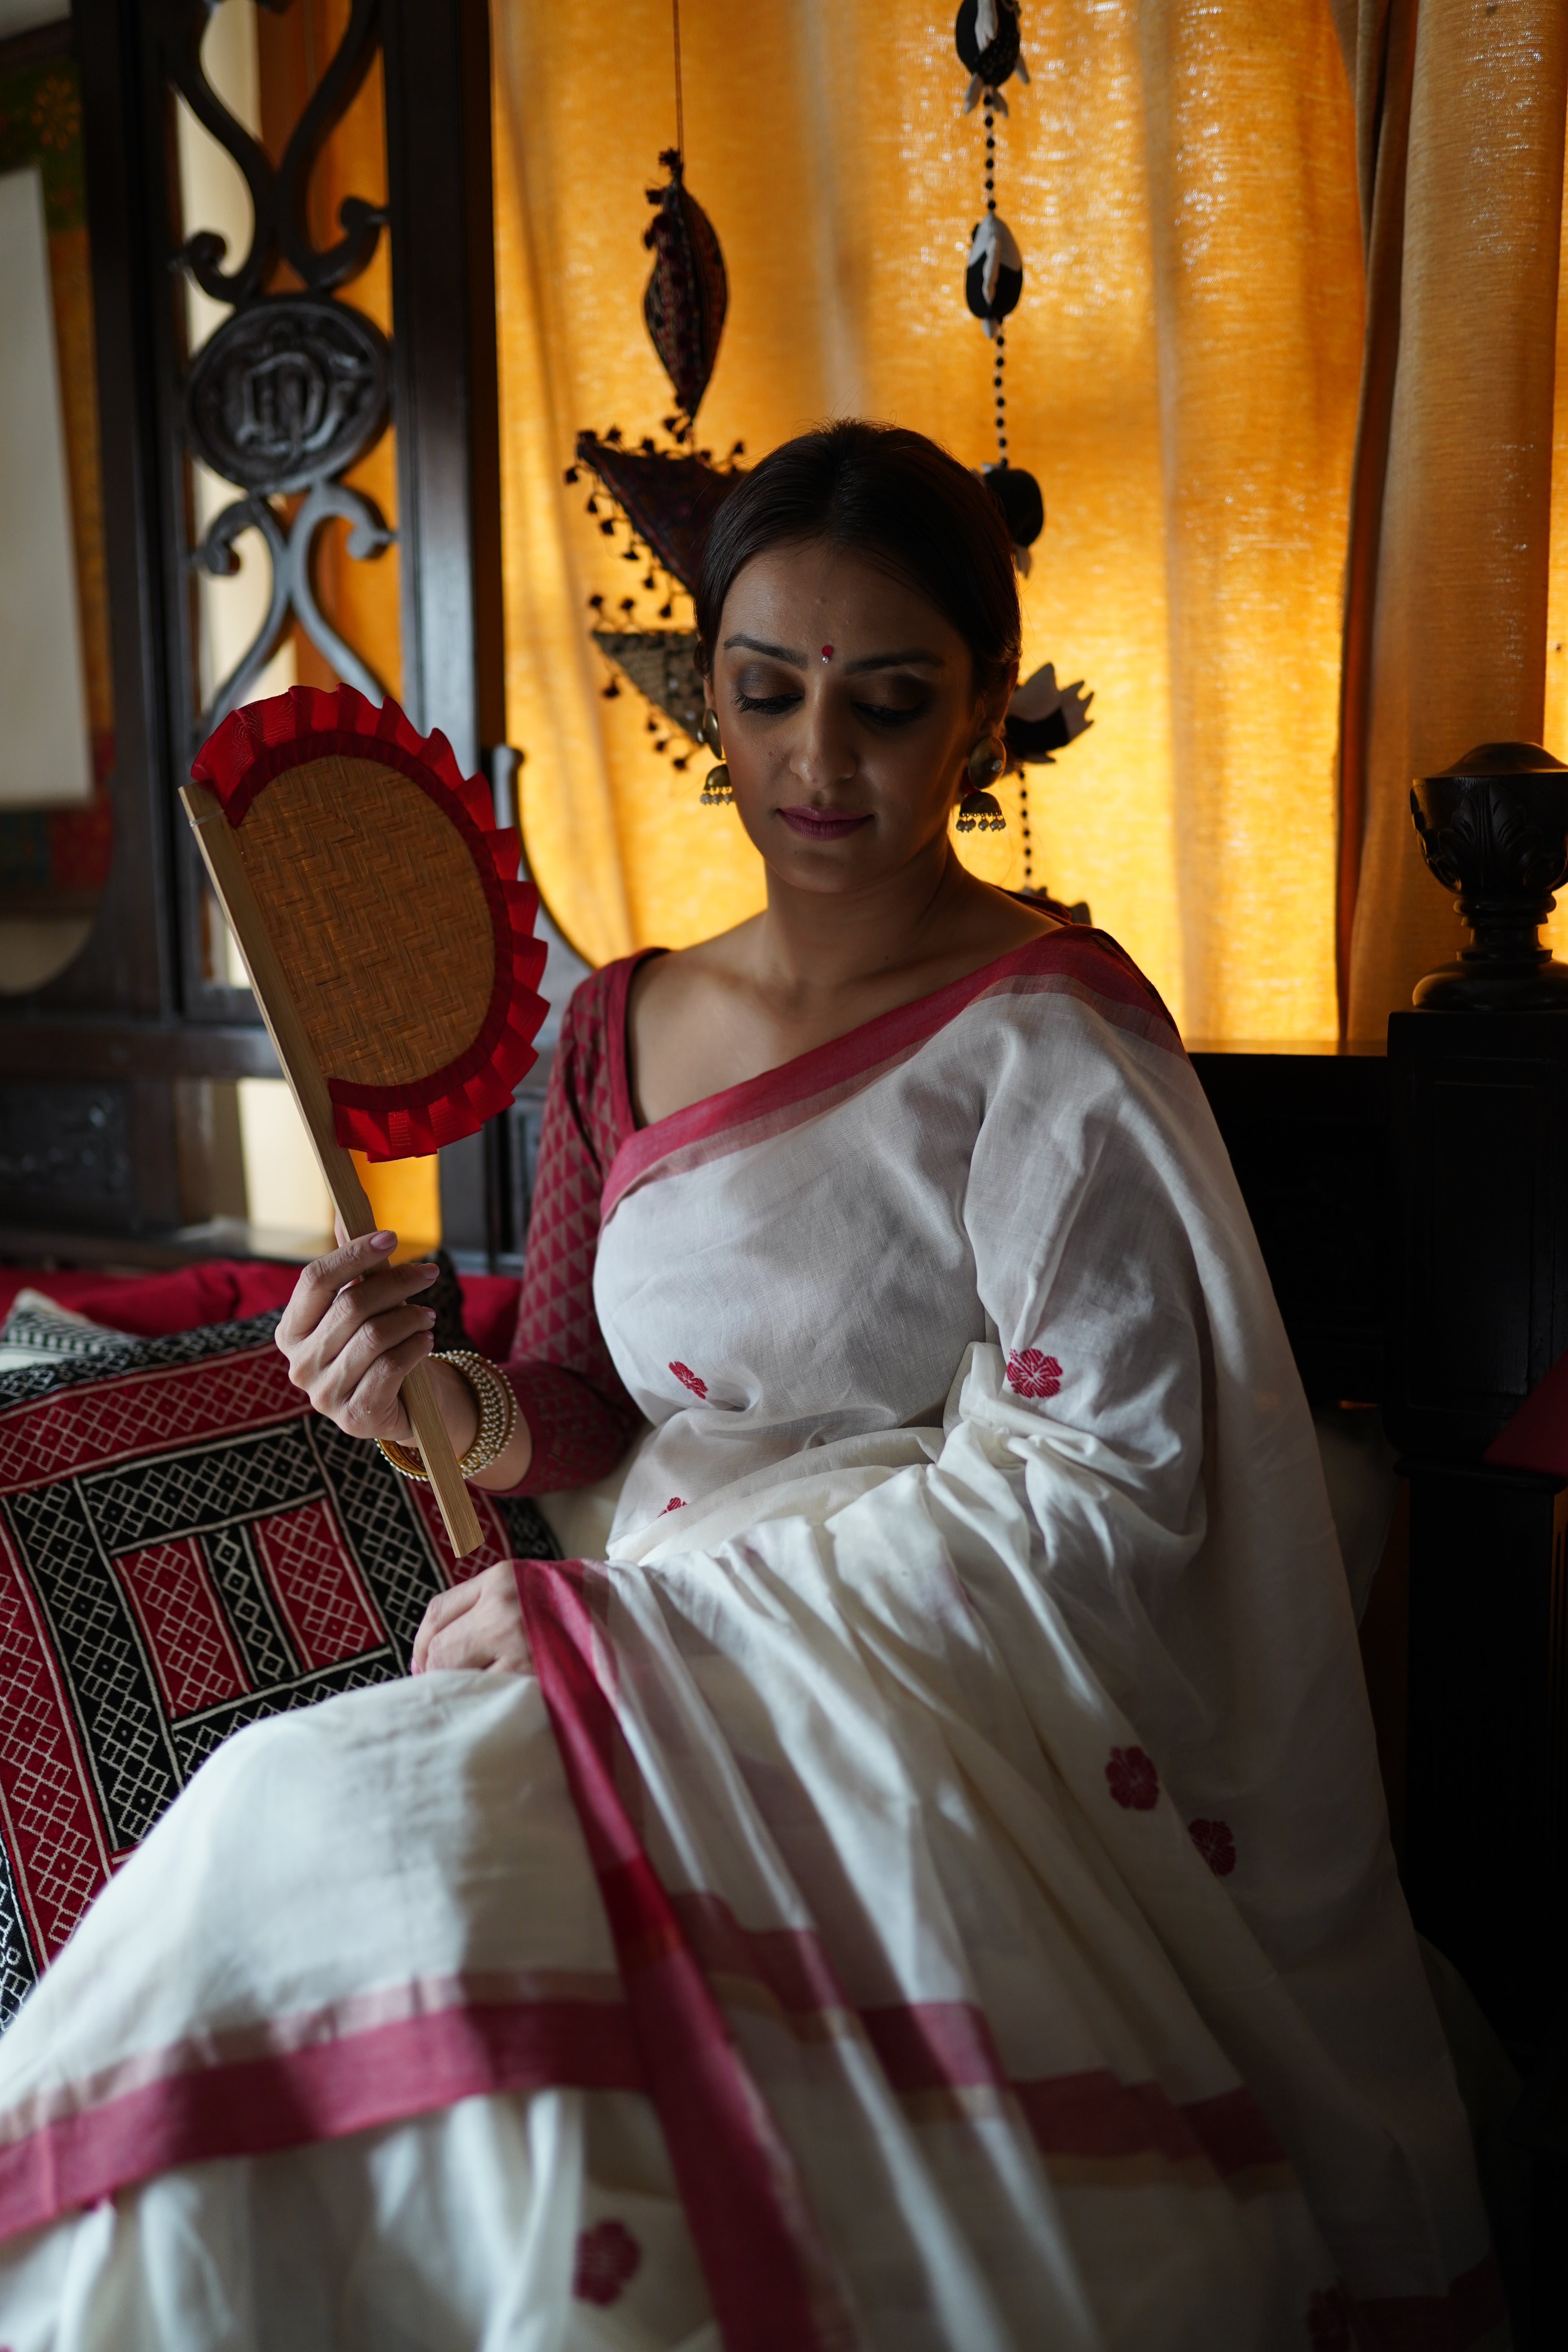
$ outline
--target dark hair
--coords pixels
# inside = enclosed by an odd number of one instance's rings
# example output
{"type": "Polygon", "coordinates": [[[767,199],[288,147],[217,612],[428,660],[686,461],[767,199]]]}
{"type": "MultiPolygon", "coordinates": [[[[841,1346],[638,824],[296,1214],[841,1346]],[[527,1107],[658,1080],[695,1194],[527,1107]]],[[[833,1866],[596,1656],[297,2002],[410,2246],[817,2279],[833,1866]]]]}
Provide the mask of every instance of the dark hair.
{"type": "Polygon", "coordinates": [[[981,482],[931,440],[911,430],[851,419],[834,423],[782,444],[757,465],[719,507],[706,545],[695,597],[702,667],[710,670],[726,596],[743,566],[775,545],[822,541],[866,555],[917,589],[964,639],[973,656],[975,688],[986,696],[1000,689],[1017,663],[1021,644],[1021,615],[1010,537],[999,509],[981,482]]]}

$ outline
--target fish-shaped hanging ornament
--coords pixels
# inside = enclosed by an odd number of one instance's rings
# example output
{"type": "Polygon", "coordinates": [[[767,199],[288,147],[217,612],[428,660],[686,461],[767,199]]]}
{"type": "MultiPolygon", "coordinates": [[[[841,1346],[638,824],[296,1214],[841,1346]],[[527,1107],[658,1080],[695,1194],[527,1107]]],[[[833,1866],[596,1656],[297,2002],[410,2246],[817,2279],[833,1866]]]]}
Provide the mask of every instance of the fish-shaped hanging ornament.
{"type": "Polygon", "coordinates": [[[1024,269],[1021,251],[1010,228],[996,213],[989,210],[974,226],[965,265],[965,298],[970,311],[982,321],[987,336],[994,340],[998,325],[1016,306],[1022,293],[1024,269]]]}
{"type": "Polygon", "coordinates": [[[684,184],[684,163],[678,148],[659,154],[669,174],[665,187],[647,190],[647,200],[658,209],[643,239],[657,255],[644,296],[644,317],[650,338],[673,386],[681,418],[674,436],[679,442],[687,440],[713,371],[727,310],[727,277],[722,254],[710,220],[684,184]]]}

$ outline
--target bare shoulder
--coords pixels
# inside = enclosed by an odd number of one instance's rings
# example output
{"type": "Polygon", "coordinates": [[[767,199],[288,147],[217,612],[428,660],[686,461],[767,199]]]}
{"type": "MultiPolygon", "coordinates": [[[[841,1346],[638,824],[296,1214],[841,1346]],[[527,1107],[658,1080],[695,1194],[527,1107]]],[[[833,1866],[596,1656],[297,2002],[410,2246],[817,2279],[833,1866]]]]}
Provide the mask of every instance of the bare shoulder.
{"type": "Polygon", "coordinates": [[[629,1010],[634,1025],[650,1019],[659,1027],[714,996],[730,996],[742,986],[754,961],[754,940],[762,919],[759,915],[711,939],[647,959],[634,974],[629,1010]]]}
{"type": "Polygon", "coordinates": [[[754,919],[716,938],[647,960],[634,976],[627,1013],[630,1084],[638,1122],[647,1124],[748,1074],[769,1057],[752,1034],[752,985],[747,947],[760,919],[754,919]]]}
{"type": "Polygon", "coordinates": [[[973,944],[990,956],[999,956],[1064,929],[1060,919],[1034,905],[992,885],[981,883],[975,908],[977,919],[970,934],[973,944]]]}
{"type": "Polygon", "coordinates": [[[635,975],[628,1018],[632,1089],[638,1118],[647,1124],[844,1034],[875,1016],[945,986],[1061,928],[1053,917],[966,877],[923,939],[909,940],[905,952],[834,975],[826,951],[794,972],[768,969],[763,918],[756,917],[707,941],[647,960],[635,975]]]}

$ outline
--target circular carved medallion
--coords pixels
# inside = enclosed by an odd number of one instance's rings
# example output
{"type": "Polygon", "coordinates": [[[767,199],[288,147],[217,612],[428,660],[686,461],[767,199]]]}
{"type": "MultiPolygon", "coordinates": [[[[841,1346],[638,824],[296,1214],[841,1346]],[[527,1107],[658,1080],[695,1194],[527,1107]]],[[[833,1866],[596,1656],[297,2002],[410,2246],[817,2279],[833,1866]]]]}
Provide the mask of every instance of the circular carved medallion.
{"type": "Polygon", "coordinates": [[[186,384],[186,433],[195,453],[220,477],[254,493],[299,491],[345,469],[378,436],[386,418],[389,349],[380,331],[361,312],[325,298],[287,294],[264,299],[231,314],[197,353],[186,384]]]}

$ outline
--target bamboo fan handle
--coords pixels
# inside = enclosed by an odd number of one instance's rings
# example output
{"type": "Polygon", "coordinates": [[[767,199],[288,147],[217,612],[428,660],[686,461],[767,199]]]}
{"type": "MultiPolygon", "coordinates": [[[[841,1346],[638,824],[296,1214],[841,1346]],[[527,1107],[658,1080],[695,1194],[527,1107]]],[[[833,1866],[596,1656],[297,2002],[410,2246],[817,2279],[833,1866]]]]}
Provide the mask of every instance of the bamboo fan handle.
{"type": "MultiPolygon", "coordinates": [[[[200,785],[184,786],[180,794],[213,887],[240,950],[255,996],[301,1115],[331,1196],[350,1239],[363,1238],[378,1228],[352,1156],[337,1140],[331,1101],[245,866],[237,837],[215,795],[200,785]]],[[[481,1546],[484,1535],[444,1423],[427,1365],[421,1361],[405,1376],[400,1393],[455,1556],[459,1559],[481,1546]]]]}

